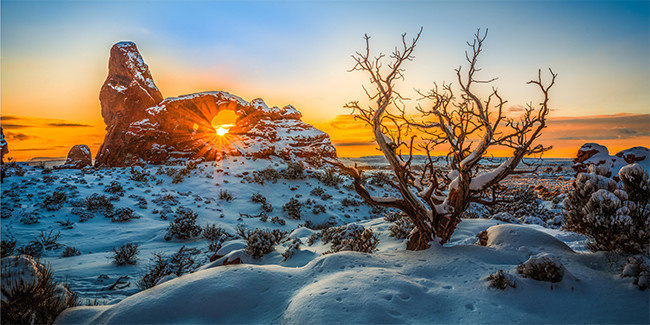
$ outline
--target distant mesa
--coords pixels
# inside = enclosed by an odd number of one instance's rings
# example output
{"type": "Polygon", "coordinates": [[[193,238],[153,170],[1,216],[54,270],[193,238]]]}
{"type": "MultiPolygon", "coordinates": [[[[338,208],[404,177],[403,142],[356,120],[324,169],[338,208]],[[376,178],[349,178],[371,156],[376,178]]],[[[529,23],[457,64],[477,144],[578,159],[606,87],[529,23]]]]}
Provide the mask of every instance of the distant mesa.
{"type": "Polygon", "coordinates": [[[133,42],[120,42],[113,46],[110,53],[108,75],[100,93],[101,108],[107,131],[104,141],[97,154],[95,164],[114,167],[146,163],[160,164],[168,161],[194,159],[217,160],[226,155],[265,158],[276,156],[290,158],[302,158],[312,162],[320,161],[322,157],[336,158],[336,152],[327,134],[302,121],[302,114],[291,106],[280,108],[267,106],[262,99],[255,99],[249,102],[223,91],[204,92],[163,99],[162,92],[156,87],[148,67],[133,42]],[[231,115],[233,120],[215,125],[222,115],[231,115]]]}
{"type": "Polygon", "coordinates": [[[595,143],[586,143],[580,148],[574,161],[573,169],[578,173],[587,172],[589,165],[603,166],[610,170],[612,175],[616,176],[621,168],[628,164],[639,163],[646,171],[650,171],[650,149],[640,146],[631,148],[618,152],[614,156],[610,156],[608,148],[602,145],[595,143]]]}
{"type": "Polygon", "coordinates": [[[76,145],[71,148],[67,156],[65,163],[57,168],[62,169],[80,169],[87,166],[92,166],[92,157],[90,149],[87,145],[82,144],[80,145],[76,145]]]}

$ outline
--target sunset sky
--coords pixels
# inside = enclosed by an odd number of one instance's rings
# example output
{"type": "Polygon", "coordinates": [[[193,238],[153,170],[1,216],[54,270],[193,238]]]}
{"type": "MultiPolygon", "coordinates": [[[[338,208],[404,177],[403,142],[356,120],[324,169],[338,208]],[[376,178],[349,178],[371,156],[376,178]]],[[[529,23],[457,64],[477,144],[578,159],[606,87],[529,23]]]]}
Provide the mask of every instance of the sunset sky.
{"type": "Polygon", "coordinates": [[[400,86],[404,94],[417,98],[412,88],[427,89],[433,82],[455,81],[453,70],[463,63],[466,44],[478,27],[490,29],[479,65],[484,68],[479,76],[500,78],[494,84],[508,100],[512,111],[529,102],[537,103],[541,97],[525,82],[535,77],[539,68],[551,67],[559,76],[551,95],[552,112],[541,143],[555,146],[546,157],[573,157],[581,144],[592,141],[607,145],[612,153],[633,146],[650,144],[650,1],[580,1],[570,2],[548,1],[244,1],[3,1],[1,5],[1,105],[2,125],[10,147],[9,157],[24,161],[34,157],[64,157],[72,145],[84,143],[90,146],[94,156],[103,139],[105,126],[100,113],[99,90],[106,77],[109,51],[114,42],[128,40],[136,43],[164,97],[209,90],[224,90],[248,100],[262,97],[269,106],[293,105],[303,113],[303,119],[330,134],[340,156],[376,155],[369,130],[346,116],[350,111],[341,107],[348,101],[365,99],[361,85],[368,80],[360,72],[346,72],[354,65],[350,55],[364,47],[363,34],[369,33],[374,51],[390,52],[402,33],[415,34],[422,25],[424,31],[415,52],[415,60],[406,65],[406,79],[400,86]]]}

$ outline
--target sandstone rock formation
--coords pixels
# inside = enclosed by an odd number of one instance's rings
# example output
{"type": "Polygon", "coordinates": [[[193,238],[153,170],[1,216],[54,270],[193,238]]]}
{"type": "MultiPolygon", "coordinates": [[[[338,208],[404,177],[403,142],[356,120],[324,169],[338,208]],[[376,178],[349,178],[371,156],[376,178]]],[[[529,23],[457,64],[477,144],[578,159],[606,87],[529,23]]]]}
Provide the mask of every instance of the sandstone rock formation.
{"type": "Polygon", "coordinates": [[[80,169],[87,166],[92,166],[92,157],[90,149],[87,145],[81,144],[83,145],[76,145],[71,148],[67,156],[66,162],[61,166],[57,167],[60,169],[80,169]]]}
{"type": "Polygon", "coordinates": [[[249,102],[223,91],[198,93],[164,99],[152,80],[152,76],[133,42],[121,42],[112,47],[109,65],[109,73],[100,94],[102,115],[107,126],[106,137],[96,157],[96,165],[123,166],[146,163],[159,164],[170,160],[193,159],[217,160],[225,155],[246,156],[261,158],[277,156],[293,159],[302,157],[315,163],[323,157],[336,158],[336,152],[329,139],[328,135],[301,121],[301,113],[293,107],[268,107],[260,98],[249,102]],[[214,118],[224,111],[232,111],[237,116],[232,125],[227,125],[228,133],[220,136],[216,131],[219,126],[212,124],[214,118]]]}
{"type": "Polygon", "coordinates": [[[6,142],[2,127],[0,125],[0,161],[4,162],[4,156],[9,152],[8,145],[7,140],[6,142]]]}

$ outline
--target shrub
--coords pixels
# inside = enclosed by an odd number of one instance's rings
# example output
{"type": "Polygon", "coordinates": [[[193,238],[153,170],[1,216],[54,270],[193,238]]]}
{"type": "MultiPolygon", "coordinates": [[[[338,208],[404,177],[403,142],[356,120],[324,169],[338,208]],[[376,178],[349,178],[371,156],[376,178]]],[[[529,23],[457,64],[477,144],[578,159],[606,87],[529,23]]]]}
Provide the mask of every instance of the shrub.
{"type": "Polygon", "coordinates": [[[558,258],[555,256],[547,254],[542,254],[535,256],[531,256],[528,260],[517,267],[517,272],[523,275],[523,277],[530,278],[535,280],[556,283],[562,281],[564,274],[564,267],[558,258]]]}
{"type": "Polygon", "coordinates": [[[104,188],[104,192],[110,193],[116,195],[123,196],[125,191],[120,183],[116,181],[112,181],[111,183],[104,188]]]}
{"type": "Polygon", "coordinates": [[[276,223],[283,226],[287,223],[282,219],[278,218],[280,217],[275,216],[271,218],[271,222],[274,224],[276,224],[276,223]]]}
{"type": "Polygon", "coordinates": [[[218,251],[224,242],[229,240],[233,238],[233,235],[229,234],[225,229],[221,227],[217,227],[216,225],[212,224],[207,224],[203,229],[202,237],[209,241],[209,251],[218,251]]]}
{"type": "Polygon", "coordinates": [[[271,230],[257,229],[251,231],[247,230],[242,226],[238,226],[237,231],[239,235],[247,241],[247,246],[244,251],[255,258],[259,258],[273,251],[273,247],[286,237],[287,233],[276,229],[271,230]]]}
{"type": "Polygon", "coordinates": [[[67,246],[63,251],[61,255],[61,257],[67,257],[78,256],[82,254],[81,251],[74,247],[67,246]]]}
{"type": "Polygon", "coordinates": [[[509,287],[516,288],[517,286],[515,278],[509,274],[505,273],[503,270],[499,270],[493,274],[489,275],[486,280],[490,282],[490,287],[498,289],[503,290],[507,289],[509,287]]]}
{"type": "Polygon", "coordinates": [[[94,217],[94,216],[92,213],[78,207],[73,207],[70,213],[74,215],[78,215],[79,217],[79,222],[85,222],[94,217]]]}
{"type": "Polygon", "coordinates": [[[106,196],[94,193],[88,197],[86,197],[85,201],[87,210],[95,212],[109,212],[113,210],[114,206],[106,196]]]}
{"type": "Polygon", "coordinates": [[[219,198],[220,200],[224,200],[227,202],[231,202],[233,199],[232,193],[226,190],[222,189],[221,189],[219,193],[219,198]]]}
{"type": "Polygon", "coordinates": [[[39,214],[35,211],[25,211],[21,216],[20,220],[23,224],[28,225],[39,223],[40,223],[39,218],[39,214]]]}
{"type": "Polygon", "coordinates": [[[180,276],[189,273],[194,272],[199,266],[195,261],[194,256],[200,253],[199,250],[182,246],[178,252],[167,258],[162,252],[157,252],[153,253],[152,260],[148,267],[148,270],[137,283],[138,287],[143,290],[150,288],[156,285],[161,278],[170,275],[180,276]]]}
{"type": "Polygon", "coordinates": [[[12,255],[15,249],[16,245],[16,241],[14,240],[4,240],[4,238],[1,242],[0,249],[0,254],[2,258],[12,255]]]}
{"type": "Polygon", "coordinates": [[[46,235],[44,231],[41,231],[36,240],[37,241],[41,244],[43,248],[47,250],[51,249],[55,249],[61,246],[57,243],[57,241],[60,236],[60,231],[55,234],[52,232],[55,230],[49,230],[51,231],[47,234],[46,235]]]}
{"type": "Polygon", "coordinates": [[[159,205],[169,205],[174,206],[179,204],[177,197],[171,194],[164,194],[155,199],[152,199],[153,202],[159,205]]]}
{"type": "Polygon", "coordinates": [[[51,266],[42,264],[30,257],[24,256],[6,257],[2,259],[2,291],[1,316],[3,324],[51,324],[64,309],[77,305],[78,299],[76,293],[71,293],[65,285],[54,281],[51,266]]]}
{"type": "Polygon", "coordinates": [[[403,216],[396,220],[394,224],[389,227],[390,235],[391,236],[398,239],[406,239],[411,232],[415,227],[414,225],[408,216],[403,216]]]}
{"type": "Polygon", "coordinates": [[[50,211],[54,211],[59,210],[62,206],[62,205],[67,199],[68,198],[66,193],[64,192],[59,191],[55,191],[50,195],[46,196],[43,201],[43,206],[46,210],[50,211]]]}
{"type": "Polygon", "coordinates": [[[167,232],[165,236],[165,240],[170,240],[174,238],[181,240],[189,239],[201,235],[202,230],[201,227],[196,224],[196,220],[198,215],[188,208],[179,207],[176,212],[176,216],[167,229],[167,232]]]}
{"type": "Polygon", "coordinates": [[[17,253],[34,257],[37,257],[41,255],[43,249],[43,245],[40,242],[36,241],[30,241],[29,243],[16,249],[17,253]]]}
{"type": "Polygon", "coordinates": [[[347,198],[344,198],[341,202],[342,206],[345,207],[353,207],[360,206],[362,203],[363,202],[347,198]]]}
{"type": "Polygon", "coordinates": [[[325,213],[326,211],[326,210],[325,206],[319,204],[315,204],[313,207],[312,212],[314,214],[325,213]]]}
{"type": "Polygon", "coordinates": [[[283,257],[283,261],[285,261],[292,257],[294,254],[300,250],[300,246],[301,242],[298,238],[294,238],[289,246],[282,255],[283,257]]]}
{"type": "Polygon", "coordinates": [[[393,184],[393,177],[389,174],[385,172],[380,171],[375,173],[374,173],[370,179],[369,184],[381,187],[388,185],[392,186],[393,184]]]}
{"type": "Polygon", "coordinates": [[[135,243],[127,243],[117,248],[113,248],[113,262],[119,266],[127,265],[127,264],[131,265],[135,265],[137,262],[136,254],[137,255],[139,251],[138,248],[139,245],[135,243]]]}
{"type": "Polygon", "coordinates": [[[318,179],[326,186],[328,186],[338,188],[339,184],[341,183],[343,179],[335,170],[331,168],[328,168],[318,175],[318,179]]]}
{"type": "Polygon", "coordinates": [[[126,222],[131,220],[140,218],[140,216],[136,215],[132,209],[130,208],[119,208],[112,212],[104,213],[104,217],[111,218],[111,222],[126,222]]]}
{"type": "Polygon", "coordinates": [[[279,172],[274,169],[270,166],[269,165],[266,169],[259,171],[254,171],[253,174],[253,182],[264,185],[263,184],[267,181],[269,181],[275,184],[280,177],[281,176],[279,172]]]}
{"type": "Polygon", "coordinates": [[[251,197],[251,201],[255,203],[263,203],[261,204],[267,203],[267,201],[266,197],[259,193],[253,193],[251,197]]]}
{"type": "Polygon", "coordinates": [[[622,267],[621,277],[633,277],[633,284],[641,290],[647,289],[650,284],[650,268],[647,257],[640,256],[635,256],[629,257],[626,264],[622,267]]]}
{"type": "Polygon", "coordinates": [[[131,167],[131,172],[130,179],[139,182],[147,182],[151,180],[155,179],[155,177],[145,170],[146,169],[131,167]]]}
{"type": "Polygon", "coordinates": [[[293,219],[300,219],[301,215],[301,211],[302,203],[296,199],[291,197],[290,201],[285,204],[282,209],[285,212],[287,212],[288,216],[292,218],[293,219]]]}
{"type": "Polygon", "coordinates": [[[280,173],[283,178],[291,180],[304,179],[305,177],[304,171],[304,167],[300,163],[296,162],[289,162],[286,169],[282,170],[282,172],[280,173]]]}
{"type": "Polygon", "coordinates": [[[614,180],[602,175],[607,174],[607,170],[593,166],[589,167],[589,173],[582,173],[578,174],[571,189],[563,203],[565,207],[566,220],[565,229],[587,235],[591,240],[589,247],[594,251],[603,250],[632,255],[641,254],[647,255],[649,250],[650,236],[650,181],[647,174],[639,164],[633,164],[621,168],[619,172],[620,181],[618,185],[614,180]]]}
{"type": "Polygon", "coordinates": [[[353,251],[369,253],[376,249],[379,240],[370,228],[367,229],[360,225],[354,224],[341,225],[343,226],[334,227],[324,230],[322,234],[322,239],[324,243],[331,243],[331,249],[324,253],[325,254],[343,251],[353,251]]]}
{"type": "Polygon", "coordinates": [[[319,185],[318,187],[316,187],[310,191],[310,195],[313,196],[319,197],[326,193],[325,192],[319,185]]]}

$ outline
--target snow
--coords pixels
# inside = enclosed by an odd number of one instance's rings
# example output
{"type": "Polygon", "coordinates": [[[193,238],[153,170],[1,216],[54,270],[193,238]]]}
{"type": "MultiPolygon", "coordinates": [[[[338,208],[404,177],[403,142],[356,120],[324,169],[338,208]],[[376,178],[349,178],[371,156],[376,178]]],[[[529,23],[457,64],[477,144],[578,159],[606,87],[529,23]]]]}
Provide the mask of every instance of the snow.
{"type": "MultiPolygon", "coordinates": [[[[46,184],[41,169],[25,166],[26,174],[21,177],[9,174],[2,186],[2,209],[12,208],[12,216],[2,220],[2,239],[17,239],[17,246],[25,245],[42,232],[61,231],[60,247],[44,250],[41,261],[51,263],[56,281],[67,281],[83,300],[96,298],[108,306],[71,308],[59,317],[58,323],[512,323],[648,323],[649,296],[632,285],[632,279],[619,277],[620,269],[606,254],[589,252],[586,248],[586,237],[574,233],[532,224],[512,225],[496,219],[464,219],[446,245],[417,252],[405,251],[405,240],[390,237],[390,223],[365,204],[342,207],[342,199],[361,201],[348,178],[337,187],[326,186],[315,177],[321,170],[308,168],[305,179],[258,183],[249,181],[252,174],[268,167],[280,171],[287,167],[286,161],[227,157],[219,162],[201,163],[177,184],[163,170],[181,171],[185,166],[145,166],[136,168],[156,177],[145,183],[131,180],[131,168],[109,168],[93,170],[55,170],[49,175],[59,177],[46,184]],[[274,246],[271,253],[256,259],[245,252],[247,242],[243,239],[227,240],[216,253],[217,260],[209,261],[214,252],[207,249],[208,241],[200,237],[166,241],[164,236],[179,207],[191,208],[197,215],[197,225],[214,224],[235,235],[237,227],[286,230],[288,240],[274,246]],[[315,225],[332,222],[334,226],[347,225],[345,229],[372,229],[379,242],[373,254],[342,252],[323,255],[333,245],[320,239],[308,246],[309,238],[320,231],[303,226],[308,221],[315,225]],[[102,190],[113,181],[119,182],[127,193],[112,203],[118,208],[130,207],[142,218],[115,224],[98,212],[87,222],[80,222],[70,203],[95,193],[110,195],[102,190]],[[142,291],[135,284],[147,270],[153,252],[161,252],[166,256],[176,253],[183,246],[200,250],[195,263],[201,267],[195,272],[178,277],[171,275],[157,280],[151,289],[142,291]],[[574,277],[555,284],[524,278],[516,272],[518,265],[539,254],[553,254],[574,277]],[[112,261],[112,248],[131,242],[140,244],[137,265],[117,266],[112,261]],[[282,208],[291,198],[324,206],[326,211],[317,214],[303,205],[300,220],[290,218],[282,208]],[[517,281],[519,286],[502,291],[491,288],[485,278],[501,269],[517,281]],[[46,211],[38,205],[57,188],[68,193],[69,201],[58,211],[46,211]],[[252,193],[261,193],[273,207],[266,220],[255,216],[261,212],[261,204],[250,201],[252,193]],[[39,223],[27,225],[20,222],[20,214],[34,211],[39,223]],[[78,248],[83,255],[63,258],[59,256],[66,245],[78,248]],[[476,245],[476,235],[485,230],[489,233],[487,247],[476,245]],[[119,278],[125,276],[126,288],[107,290],[119,278]],[[230,192],[234,199],[229,202],[218,199],[221,189],[230,192]],[[309,194],[315,187],[321,187],[329,199],[309,194]],[[73,221],[73,229],[64,229],[57,221],[73,221]],[[156,199],[168,194],[178,203],[156,199]],[[222,265],[238,258],[246,264],[222,265]],[[290,249],[294,254],[285,261],[282,254],[290,249]],[[136,196],[144,198],[148,203],[143,209],[136,196]],[[161,219],[162,210],[169,210],[166,220],[161,219]],[[294,238],[301,242],[298,249],[292,245],[294,238]],[[285,225],[270,221],[274,216],[285,225]]],[[[551,185],[570,183],[570,179],[559,179],[556,173],[507,178],[507,186],[551,185]]],[[[371,195],[379,197],[395,196],[395,189],[368,184],[371,195]]],[[[377,157],[354,159],[360,165],[385,166],[377,157]]],[[[570,160],[555,161],[551,163],[570,167],[570,160]]],[[[567,168],[561,175],[574,174],[567,168]]]]}
{"type": "Polygon", "coordinates": [[[464,245],[445,247],[436,246],[424,251],[392,251],[373,254],[346,252],[318,257],[303,267],[296,268],[268,265],[237,265],[211,268],[165,282],[151,289],[132,296],[112,306],[80,307],[67,310],[57,319],[57,323],[291,323],[301,324],[322,323],[619,323],[643,323],[648,321],[648,294],[616,280],[608,273],[609,263],[605,254],[578,254],[552,236],[521,226],[501,225],[488,228],[490,239],[487,247],[464,245]],[[560,261],[573,276],[565,276],[561,283],[555,284],[524,278],[515,272],[515,267],[532,256],[560,261]],[[489,287],[484,278],[501,268],[517,280],[517,288],[500,291],[489,287]]]}
{"type": "Polygon", "coordinates": [[[38,283],[40,276],[40,272],[36,262],[29,256],[22,255],[20,256],[11,256],[2,258],[2,294],[1,299],[3,303],[7,303],[7,298],[5,295],[5,291],[6,293],[17,291],[21,288],[28,288],[34,286],[38,283]]]}

